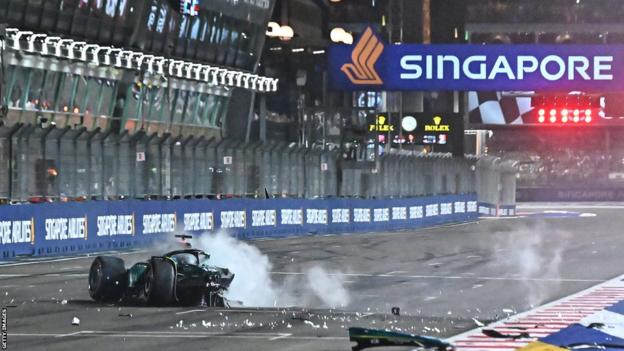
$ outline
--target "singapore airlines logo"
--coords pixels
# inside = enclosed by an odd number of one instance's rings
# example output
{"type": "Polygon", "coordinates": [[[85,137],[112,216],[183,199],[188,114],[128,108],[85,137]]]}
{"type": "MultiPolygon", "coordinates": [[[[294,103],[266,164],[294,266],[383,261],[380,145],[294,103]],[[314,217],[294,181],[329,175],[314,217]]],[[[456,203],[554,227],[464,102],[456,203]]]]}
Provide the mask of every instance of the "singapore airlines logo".
{"type": "Polygon", "coordinates": [[[351,55],[352,63],[346,63],[341,67],[341,71],[346,74],[349,79],[353,84],[360,85],[379,85],[383,84],[383,80],[379,76],[374,67],[375,64],[384,50],[384,45],[374,34],[369,26],[365,31],[360,38],[351,55]]]}

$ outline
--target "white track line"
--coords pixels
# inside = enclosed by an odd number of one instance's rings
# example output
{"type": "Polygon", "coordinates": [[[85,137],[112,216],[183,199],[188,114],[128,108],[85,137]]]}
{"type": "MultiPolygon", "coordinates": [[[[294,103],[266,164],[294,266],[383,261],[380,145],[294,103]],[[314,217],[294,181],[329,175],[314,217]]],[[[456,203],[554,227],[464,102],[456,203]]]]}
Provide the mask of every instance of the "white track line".
{"type": "MultiPolygon", "coordinates": [[[[482,280],[505,281],[516,281],[523,282],[527,281],[540,282],[561,282],[584,283],[588,282],[597,283],[602,282],[605,280],[597,279],[587,279],[565,278],[538,278],[504,277],[476,276],[456,276],[448,275],[450,276],[436,275],[407,275],[385,274],[350,273],[341,273],[343,274],[330,273],[329,276],[339,276],[373,278],[401,278],[405,279],[409,278],[414,279],[441,279],[464,280],[482,280]]],[[[300,272],[289,272],[278,271],[270,273],[274,275],[303,275],[306,273],[300,272]]]]}
{"type": "Polygon", "coordinates": [[[54,336],[57,338],[68,337],[77,335],[83,333],[83,331],[79,331],[75,332],[66,334],[61,334],[54,336]]]}
{"type": "Polygon", "coordinates": [[[7,337],[22,337],[26,338],[43,337],[52,337],[56,338],[67,337],[102,337],[125,338],[168,338],[172,339],[181,338],[215,338],[238,339],[267,339],[271,341],[292,339],[299,340],[343,340],[347,339],[346,337],[324,336],[294,336],[289,333],[271,333],[235,332],[231,333],[223,332],[181,332],[159,331],[96,331],[84,330],[77,332],[64,334],[44,333],[9,333],[7,337]]]}
{"type": "Polygon", "coordinates": [[[204,312],[208,310],[206,309],[195,309],[191,310],[185,311],[174,313],[177,315],[182,315],[186,314],[200,312],[204,312]]]}

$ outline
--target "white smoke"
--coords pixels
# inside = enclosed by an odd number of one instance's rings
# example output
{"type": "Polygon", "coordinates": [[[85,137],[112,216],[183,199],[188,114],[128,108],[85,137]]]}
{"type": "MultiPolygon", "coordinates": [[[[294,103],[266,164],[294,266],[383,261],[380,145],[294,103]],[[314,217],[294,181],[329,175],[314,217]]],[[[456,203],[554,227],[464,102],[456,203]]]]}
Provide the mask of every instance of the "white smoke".
{"type": "Polygon", "coordinates": [[[509,273],[515,273],[521,279],[525,279],[523,284],[526,289],[526,302],[531,307],[541,305],[549,295],[560,287],[561,281],[561,275],[560,270],[564,252],[569,234],[560,230],[542,224],[529,228],[517,229],[495,245],[495,255],[494,264],[509,273]]]}
{"type": "Polygon", "coordinates": [[[350,300],[348,292],[344,287],[343,275],[337,271],[330,274],[322,268],[317,266],[315,266],[307,270],[306,276],[308,285],[317,297],[321,299],[325,304],[331,307],[346,306],[350,300]]]}
{"type": "Polygon", "coordinates": [[[235,277],[225,297],[231,300],[242,301],[244,305],[258,307],[296,306],[303,307],[329,307],[333,308],[346,306],[350,300],[349,293],[344,287],[342,274],[338,272],[329,272],[319,266],[314,266],[307,269],[301,274],[290,275],[282,282],[276,282],[272,277],[273,266],[267,255],[263,254],[258,248],[246,242],[240,241],[224,232],[219,232],[210,234],[204,234],[192,240],[193,247],[204,250],[211,256],[210,264],[215,266],[226,267],[234,273],[235,277]]]}

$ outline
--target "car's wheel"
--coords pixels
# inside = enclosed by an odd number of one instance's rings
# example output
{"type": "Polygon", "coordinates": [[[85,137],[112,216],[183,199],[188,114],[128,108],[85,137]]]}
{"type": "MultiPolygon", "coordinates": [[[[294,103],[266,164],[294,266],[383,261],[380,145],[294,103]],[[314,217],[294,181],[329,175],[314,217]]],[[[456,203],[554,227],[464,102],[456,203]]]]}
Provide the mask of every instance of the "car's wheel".
{"type": "Polygon", "coordinates": [[[89,273],[89,293],[92,298],[99,302],[115,302],[120,300],[126,288],[126,271],[123,259],[115,257],[103,256],[98,256],[92,263],[89,273]]]}
{"type": "Polygon", "coordinates": [[[175,298],[174,292],[175,280],[175,269],[172,263],[164,259],[159,258],[155,258],[150,261],[150,267],[145,277],[144,290],[145,297],[146,297],[149,304],[161,306],[174,304],[175,298]]]}

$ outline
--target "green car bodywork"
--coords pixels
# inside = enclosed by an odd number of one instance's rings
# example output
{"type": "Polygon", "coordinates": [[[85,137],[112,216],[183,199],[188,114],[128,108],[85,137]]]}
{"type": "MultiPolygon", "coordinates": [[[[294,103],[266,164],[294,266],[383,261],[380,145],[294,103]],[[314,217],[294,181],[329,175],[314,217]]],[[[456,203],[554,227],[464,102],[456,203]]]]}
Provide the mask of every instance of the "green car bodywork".
{"type": "Polygon", "coordinates": [[[412,346],[420,350],[452,351],[455,349],[453,345],[440,339],[431,337],[397,332],[386,330],[375,329],[355,327],[351,327],[349,330],[350,341],[357,344],[351,347],[353,351],[359,351],[367,348],[378,347],[403,346],[412,346]]]}
{"type": "Polygon", "coordinates": [[[201,250],[193,249],[170,251],[162,256],[153,256],[146,261],[136,263],[126,270],[122,259],[115,257],[100,256],[95,259],[89,274],[89,290],[91,297],[97,301],[143,301],[149,304],[165,305],[176,304],[192,305],[225,306],[227,301],[223,297],[235,275],[227,269],[210,265],[210,256],[201,250]]]}

